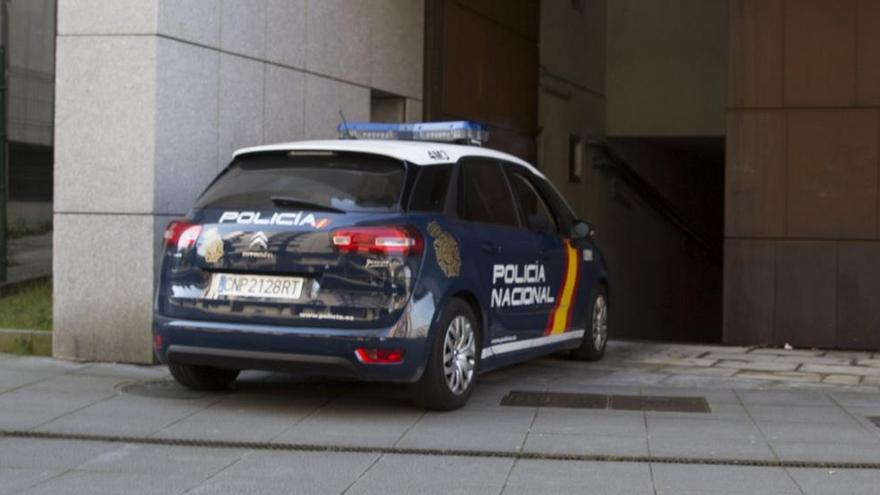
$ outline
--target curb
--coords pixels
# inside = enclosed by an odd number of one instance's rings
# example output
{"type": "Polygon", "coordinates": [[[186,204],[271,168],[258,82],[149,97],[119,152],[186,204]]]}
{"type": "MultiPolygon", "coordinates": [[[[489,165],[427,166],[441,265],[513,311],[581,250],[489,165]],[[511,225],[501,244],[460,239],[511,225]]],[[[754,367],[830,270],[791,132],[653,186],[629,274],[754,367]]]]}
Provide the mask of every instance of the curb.
{"type": "Polygon", "coordinates": [[[48,356],[52,356],[52,331],[30,330],[0,329],[0,353],[7,353],[25,355],[48,356]]]}

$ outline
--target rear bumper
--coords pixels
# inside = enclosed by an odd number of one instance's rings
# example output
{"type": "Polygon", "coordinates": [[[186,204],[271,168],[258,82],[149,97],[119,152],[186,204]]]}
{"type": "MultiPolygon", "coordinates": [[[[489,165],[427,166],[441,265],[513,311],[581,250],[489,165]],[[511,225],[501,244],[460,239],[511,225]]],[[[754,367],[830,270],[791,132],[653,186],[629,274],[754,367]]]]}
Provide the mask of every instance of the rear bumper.
{"type": "Polygon", "coordinates": [[[183,320],[154,315],[154,350],[160,362],[211,366],[234,369],[253,369],[298,372],[312,375],[346,377],[372,381],[411,382],[418,380],[423,372],[428,350],[428,338],[389,338],[392,328],[362,330],[292,327],[183,320]],[[356,358],[355,349],[362,348],[404,349],[404,362],[397,364],[363,364],[356,358]]]}

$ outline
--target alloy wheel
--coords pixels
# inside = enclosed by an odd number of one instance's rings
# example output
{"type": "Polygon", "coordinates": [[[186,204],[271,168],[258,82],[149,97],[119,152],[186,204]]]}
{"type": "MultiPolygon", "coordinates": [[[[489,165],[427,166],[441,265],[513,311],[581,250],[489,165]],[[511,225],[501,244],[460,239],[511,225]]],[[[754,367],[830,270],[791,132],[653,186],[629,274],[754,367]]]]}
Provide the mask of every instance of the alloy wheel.
{"type": "Polygon", "coordinates": [[[606,300],[604,296],[600,294],[596,298],[593,310],[592,321],[592,336],[594,348],[600,351],[603,347],[607,338],[607,325],[608,309],[606,300]]]}
{"type": "Polygon", "coordinates": [[[473,379],[476,355],[476,341],[473,326],[465,316],[458,315],[452,320],[446,330],[443,351],[443,361],[444,373],[447,385],[452,393],[459,395],[465,392],[473,379]]]}

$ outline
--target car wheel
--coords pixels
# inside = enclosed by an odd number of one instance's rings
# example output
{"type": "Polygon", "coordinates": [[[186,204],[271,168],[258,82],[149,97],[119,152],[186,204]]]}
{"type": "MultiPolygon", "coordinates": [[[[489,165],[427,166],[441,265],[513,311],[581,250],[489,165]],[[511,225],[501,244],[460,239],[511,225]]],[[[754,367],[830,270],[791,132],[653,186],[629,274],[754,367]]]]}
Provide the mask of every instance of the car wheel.
{"type": "Polygon", "coordinates": [[[608,332],[608,312],[609,306],[607,292],[604,287],[598,286],[592,298],[589,311],[589,320],[580,347],[573,351],[572,356],[575,359],[585,361],[597,361],[602,358],[607,344],[608,332]]]}
{"type": "Polygon", "coordinates": [[[207,391],[217,391],[227,389],[237,377],[240,371],[206,366],[197,366],[173,363],[169,363],[168,367],[171,374],[178,383],[189,389],[207,391]]]}
{"type": "Polygon", "coordinates": [[[462,407],[470,397],[475,383],[481,348],[479,323],[470,306],[462,300],[453,299],[443,309],[437,324],[431,349],[422,378],[413,385],[413,398],[416,403],[426,408],[438,410],[453,410],[462,407]]]}

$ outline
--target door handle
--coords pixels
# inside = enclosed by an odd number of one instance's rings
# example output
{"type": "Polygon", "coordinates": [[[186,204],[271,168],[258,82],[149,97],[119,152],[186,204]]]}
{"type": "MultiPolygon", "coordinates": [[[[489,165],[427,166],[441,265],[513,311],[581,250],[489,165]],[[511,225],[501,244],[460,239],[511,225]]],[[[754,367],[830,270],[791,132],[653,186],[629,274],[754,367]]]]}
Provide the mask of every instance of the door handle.
{"type": "Polygon", "coordinates": [[[494,242],[489,241],[483,243],[481,247],[484,252],[491,254],[499,254],[501,251],[501,247],[495,244],[494,242]]]}

